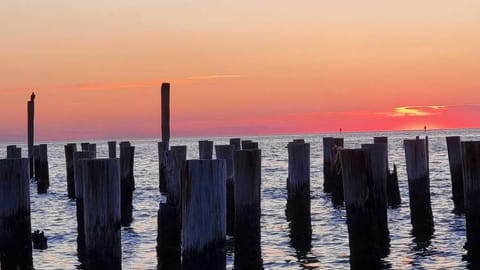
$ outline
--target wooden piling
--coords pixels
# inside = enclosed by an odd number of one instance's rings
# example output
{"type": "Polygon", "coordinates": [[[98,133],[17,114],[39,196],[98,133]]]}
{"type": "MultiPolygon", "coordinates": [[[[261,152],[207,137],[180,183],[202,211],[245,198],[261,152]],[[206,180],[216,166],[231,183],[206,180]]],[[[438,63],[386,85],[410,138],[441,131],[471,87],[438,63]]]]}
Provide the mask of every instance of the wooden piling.
{"type": "Polygon", "coordinates": [[[469,262],[477,264],[480,262],[480,141],[469,141],[467,142],[461,142],[463,158],[462,160],[463,168],[463,179],[464,195],[465,201],[464,206],[466,221],[466,230],[467,242],[465,246],[467,253],[467,258],[469,262]]]}
{"type": "Polygon", "coordinates": [[[161,112],[162,110],[161,117],[162,138],[162,142],[165,143],[165,149],[167,150],[169,149],[170,131],[170,84],[168,83],[162,83],[161,88],[161,112]]]}
{"type": "Polygon", "coordinates": [[[332,187],[332,201],[334,205],[340,205],[344,202],[343,185],[342,170],[340,156],[340,152],[344,145],[344,138],[333,138],[334,145],[331,153],[332,159],[331,167],[332,187]]]}
{"type": "Polygon", "coordinates": [[[430,183],[428,167],[428,149],[426,145],[426,140],[417,138],[413,140],[404,140],[404,145],[405,151],[410,203],[412,230],[413,234],[421,238],[427,237],[432,234],[434,229],[433,218],[430,195],[430,183]]]}
{"type": "Polygon", "coordinates": [[[331,171],[333,160],[332,153],[332,149],[333,149],[335,144],[334,143],[333,137],[324,137],[323,140],[323,162],[324,182],[323,186],[325,191],[323,192],[328,193],[332,192],[333,188],[333,180],[332,169],[331,171]]]}
{"type": "Polygon", "coordinates": [[[234,149],[234,151],[242,150],[241,149],[241,139],[239,138],[231,138],[229,141],[230,145],[233,145],[234,149]]]}
{"type": "MultiPolygon", "coordinates": [[[[34,145],[33,148],[33,163],[35,168],[39,168],[40,160],[40,149],[39,145],[34,145]]],[[[34,176],[34,180],[38,182],[39,181],[40,173],[37,173],[37,171],[35,171],[34,176]]]]}
{"type": "Polygon", "coordinates": [[[77,229],[77,250],[79,255],[79,259],[83,262],[85,251],[85,237],[84,214],[83,191],[84,175],[83,176],[85,164],[84,160],[93,158],[93,154],[89,151],[75,151],[73,155],[74,186],[76,205],[77,229]]]}
{"type": "Polygon", "coordinates": [[[387,182],[387,192],[388,206],[394,208],[398,208],[401,204],[401,199],[398,181],[398,177],[396,164],[394,162],[393,167],[393,171],[388,173],[387,182]]]}
{"type": "Polygon", "coordinates": [[[88,146],[88,151],[90,151],[94,156],[95,159],[97,157],[96,144],[94,143],[89,143],[88,146]]]}
{"type": "Polygon", "coordinates": [[[461,214],[464,212],[464,194],[463,183],[462,160],[462,150],[461,141],[459,136],[452,136],[446,138],[448,153],[450,173],[451,173],[452,193],[452,199],[454,203],[454,213],[461,214]]]}
{"type": "Polygon", "coordinates": [[[118,159],[86,159],[83,171],[83,192],[85,237],[86,257],[86,269],[121,269],[121,244],[120,223],[121,219],[120,202],[120,187],[119,166],[118,159]]]}
{"type": "Polygon", "coordinates": [[[127,226],[131,223],[132,219],[132,214],[133,208],[132,204],[133,200],[134,182],[134,153],[135,147],[131,146],[130,143],[120,143],[120,171],[121,193],[121,223],[123,226],[127,226]]]}
{"type": "Polygon", "coordinates": [[[2,159],[0,162],[0,269],[33,269],[32,256],[31,221],[30,214],[29,177],[29,159],[2,159]]]}
{"type": "Polygon", "coordinates": [[[235,181],[234,185],[235,199],[235,246],[234,265],[235,269],[263,269],[263,263],[261,253],[261,228],[260,224],[261,210],[261,150],[249,150],[235,151],[234,155],[235,165],[234,171],[235,173],[235,181]]]}
{"type": "Polygon", "coordinates": [[[49,187],[49,174],[48,155],[47,144],[40,144],[39,147],[39,162],[38,167],[36,166],[35,174],[38,174],[37,190],[39,194],[46,193],[49,187]]]}
{"type": "Polygon", "coordinates": [[[157,219],[158,230],[157,239],[157,257],[158,261],[157,270],[181,270],[181,226],[179,216],[179,209],[175,206],[168,203],[160,203],[157,219]]]}
{"type": "Polygon", "coordinates": [[[311,248],[311,238],[312,234],[311,219],[311,206],[310,183],[310,144],[298,140],[293,142],[288,143],[288,167],[287,190],[287,197],[286,214],[290,229],[290,238],[292,246],[299,252],[308,252],[311,248]]]}
{"type": "Polygon", "coordinates": [[[372,186],[374,206],[374,214],[377,230],[376,238],[377,242],[376,246],[379,256],[383,257],[387,256],[389,252],[390,240],[388,225],[387,206],[388,208],[387,189],[387,158],[388,154],[387,145],[384,143],[375,143],[373,144],[363,144],[362,148],[367,150],[370,163],[370,167],[372,179],[372,186]]]}
{"type": "Polygon", "coordinates": [[[187,160],[185,168],[185,184],[182,188],[182,269],[187,270],[193,269],[202,270],[210,270],[225,269],[226,265],[226,256],[224,248],[226,233],[226,162],[223,160],[187,160]]]}
{"type": "Polygon", "coordinates": [[[343,181],[344,195],[347,217],[347,222],[349,238],[350,256],[350,263],[351,269],[379,269],[380,261],[380,256],[375,248],[376,244],[376,237],[377,233],[375,219],[375,205],[373,195],[372,176],[368,152],[364,149],[345,149],[341,151],[341,158],[343,173],[343,181]]]}
{"type": "Polygon", "coordinates": [[[81,143],[81,150],[84,151],[88,151],[90,150],[89,148],[89,144],[91,143],[85,142],[83,143],[81,143]]]}
{"type": "Polygon", "coordinates": [[[117,157],[116,142],[117,141],[109,141],[108,144],[109,158],[115,158],[117,157]]]}
{"type": "Polygon", "coordinates": [[[74,161],[73,163],[74,154],[77,150],[77,145],[72,143],[73,144],[68,144],[64,146],[65,153],[66,167],[66,174],[67,190],[67,194],[69,199],[75,199],[75,193],[74,172],[74,161]]]}
{"type": "Polygon", "coordinates": [[[7,146],[7,154],[6,158],[9,159],[7,158],[17,159],[21,158],[21,148],[17,147],[15,146],[17,145],[11,145],[7,146]]]}
{"type": "Polygon", "coordinates": [[[159,191],[163,193],[164,192],[166,192],[166,180],[167,176],[165,158],[165,152],[169,149],[166,147],[166,143],[162,142],[158,142],[158,149],[159,169],[159,191]]]}
{"type": "Polygon", "coordinates": [[[222,159],[226,160],[226,172],[227,178],[226,182],[227,210],[227,235],[234,236],[234,228],[235,224],[234,221],[235,217],[234,190],[233,162],[233,155],[235,146],[230,144],[231,145],[216,145],[215,147],[216,155],[216,159],[222,159]]]}
{"type": "Polygon", "coordinates": [[[242,150],[250,150],[259,149],[258,142],[255,142],[248,140],[244,141],[242,141],[242,150]]]}
{"type": "Polygon", "coordinates": [[[181,197],[182,175],[184,167],[186,160],[186,147],[173,147],[172,145],[171,150],[167,151],[165,155],[166,171],[166,185],[167,203],[175,206],[181,210],[181,197]]]}
{"type": "Polygon", "coordinates": [[[28,132],[28,155],[30,167],[29,172],[29,177],[32,178],[34,177],[34,161],[33,157],[34,139],[34,118],[35,104],[34,99],[35,101],[35,97],[34,93],[32,93],[30,101],[27,102],[27,106],[28,122],[27,126],[28,132]]]}
{"type": "Polygon", "coordinates": [[[199,159],[212,159],[213,151],[213,141],[205,140],[201,140],[203,141],[199,141],[199,159]]]}

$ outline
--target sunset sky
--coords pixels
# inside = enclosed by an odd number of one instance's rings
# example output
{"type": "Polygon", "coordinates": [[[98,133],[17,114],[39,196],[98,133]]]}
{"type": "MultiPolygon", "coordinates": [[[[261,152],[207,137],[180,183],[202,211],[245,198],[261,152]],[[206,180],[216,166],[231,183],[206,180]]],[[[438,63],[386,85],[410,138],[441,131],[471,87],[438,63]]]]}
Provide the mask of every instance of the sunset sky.
{"type": "Polygon", "coordinates": [[[70,1],[54,0],[3,0],[0,14],[0,141],[26,141],[26,103],[33,89],[36,94],[36,132],[38,140],[67,140],[122,138],[154,138],[160,136],[160,84],[165,81],[171,83],[171,121],[172,136],[239,135],[305,133],[335,131],[342,127],[344,131],[417,129],[426,125],[430,128],[480,127],[480,0],[334,1],[253,1],[206,0],[202,1],[104,0],[70,1]]]}

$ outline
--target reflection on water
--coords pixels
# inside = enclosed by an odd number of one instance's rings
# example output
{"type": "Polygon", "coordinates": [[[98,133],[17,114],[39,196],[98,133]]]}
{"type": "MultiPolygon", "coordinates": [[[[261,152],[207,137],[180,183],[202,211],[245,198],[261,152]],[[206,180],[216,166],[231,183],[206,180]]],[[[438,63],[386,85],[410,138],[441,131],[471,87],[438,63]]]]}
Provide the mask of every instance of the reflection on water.
{"type": "MultiPolygon", "coordinates": [[[[336,134],[311,136],[252,137],[262,149],[262,208],[261,227],[262,255],[265,269],[349,269],[349,257],[348,237],[344,207],[333,207],[331,197],[323,193],[323,160],[322,137],[336,134]],[[311,238],[310,247],[304,247],[293,240],[291,226],[285,215],[287,196],[285,181],[287,174],[287,143],[296,138],[305,138],[311,145],[311,238]]],[[[391,241],[390,254],[382,261],[385,269],[443,269],[447,268],[474,269],[477,265],[470,265],[461,257],[467,253],[463,248],[465,241],[465,218],[452,213],[451,187],[445,136],[460,135],[465,140],[480,140],[480,131],[429,131],[430,157],[431,198],[435,229],[431,238],[422,242],[411,234],[409,202],[403,147],[403,139],[416,137],[424,132],[366,133],[344,133],[345,147],[358,147],[363,143],[371,143],[374,136],[389,136],[389,162],[397,164],[402,204],[396,209],[388,209],[388,217],[391,241]]],[[[33,256],[36,269],[74,269],[80,264],[77,257],[75,203],[67,198],[66,174],[63,143],[49,145],[49,161],[51,186],[48,194],[37,195],[35,183],[31,185],[32,230],[43,230],[48,238],[49,249],[43,251],[35,250],[33,256]]],[[[133,141],[136,151],[134,172],[136,181],[133,203],[133,221],[129,228],[122,229],[123,269],[155,269],[157,264],[156,249],[157,223],[157,213],[159,202],[165,199],[158,193],[158,170],[156,141],[133,141]]],[[[188,158],[196,158],[198,154],[198,139],[172,140],[172,145],[188,145],[188,158]]],[[[98,157],[108,157],[107,142],[97,142],[98,157]]],[[[228,267],[233,268],[233,250],[231,249],[226,258],[228,267]]],[[[228,144],[228,138],[207,138],[219,144],[228,144]]],[[[5,156],[5,146],[0,146],[0,156],[5,156]]],[[[21,145],[24,157],[26,153],[26,145],[21,145]]]]}

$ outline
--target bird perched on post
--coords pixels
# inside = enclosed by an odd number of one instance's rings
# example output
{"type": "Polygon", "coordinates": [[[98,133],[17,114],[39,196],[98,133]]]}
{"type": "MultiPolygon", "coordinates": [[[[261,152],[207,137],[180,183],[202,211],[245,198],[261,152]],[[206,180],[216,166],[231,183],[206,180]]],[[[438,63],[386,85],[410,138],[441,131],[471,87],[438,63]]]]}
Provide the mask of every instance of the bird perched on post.
{"type": "Polygon", "coordinates": [[[33,102],[35,98],[35,94],[36,93],[32,92],[31,97],[31,101],[33,102]]]}

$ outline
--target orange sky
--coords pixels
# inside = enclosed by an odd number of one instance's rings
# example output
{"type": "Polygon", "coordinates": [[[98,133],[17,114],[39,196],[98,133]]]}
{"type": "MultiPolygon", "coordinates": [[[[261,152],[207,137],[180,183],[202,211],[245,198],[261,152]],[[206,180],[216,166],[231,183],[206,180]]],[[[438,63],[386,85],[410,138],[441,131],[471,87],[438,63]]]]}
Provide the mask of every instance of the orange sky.
{"type": "Polygon", "coordinates": [[[480,127],[480,15],[480,1],[459,0],[391,1],[302,1],[301,5],[292,1],[119,1],[107,0],[74,2],[57,0],[5,0],[0,11],[1,36],[0,41],[0,141],[24,141],[26,132],[26,102],[32,89],[37,93],[37,139],[42,140],[61,140],[148,137],[160,137],[160,85],[163,80],[171,82],[172,134],[176,136],[272,134],[335,131],[342,127],[344,131],[407,129],[428,127],[433,128],[480,127]]]}

